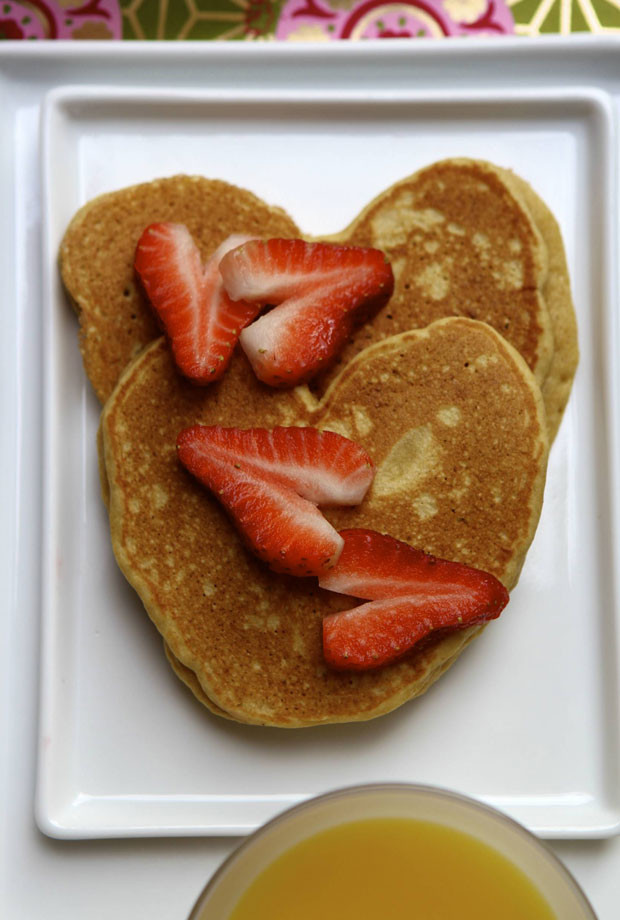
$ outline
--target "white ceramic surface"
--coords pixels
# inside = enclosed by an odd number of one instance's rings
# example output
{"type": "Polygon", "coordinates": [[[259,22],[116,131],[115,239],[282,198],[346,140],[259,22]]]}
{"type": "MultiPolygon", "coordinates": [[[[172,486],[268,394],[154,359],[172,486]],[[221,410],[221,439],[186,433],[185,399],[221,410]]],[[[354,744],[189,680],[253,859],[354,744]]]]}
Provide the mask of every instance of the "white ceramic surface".
{"type": "Polygon", "coordinates": [[[37,820],[47,834],[73,837],[124,834],[245,833],[291,803],[341,784],[377,779],[438,783],[486,799],[545,835],[606,835],[620,827],[620,804],[606,773],[618,767],[612,745],[618,730],[618,701],[613,694],[617,662],[611,654],[616,600],[609,552],[613,523],[606,496],[615,486],[601,403],[614,386],[605,349],[611,338],[611,237],[605,224],[611,207],[612,118],[610,98],[598,89],[452,92],[387,89],[368,94],[349,88],[295,92],[294,84],[283,90],[176,91],[66,87],[49,94],[43,110],[43,231],[44,247],[46,471],[43,588],[43,676],[37,820]],[[99,407],[82,372],[74,318],[61,289],[55,260],[62,235],[77,207],[99,193],[179,171],[233,181],[286,208],[308,234],[340,230],[381,189],[435,159],[460,155],[485,158],[520,172],[549,203],[564,232],[578,314],[582,359],[572,398],[552,453],[541,524],[508,609],[427,696],[376,722],[288,732],[235,725],[209,717],[170,673],[158,637],[112,559],[106,514],[100,499],[95,440],[99,407]],[[148,773],[144,768],[144,750],[151,752],[148,773]]]}

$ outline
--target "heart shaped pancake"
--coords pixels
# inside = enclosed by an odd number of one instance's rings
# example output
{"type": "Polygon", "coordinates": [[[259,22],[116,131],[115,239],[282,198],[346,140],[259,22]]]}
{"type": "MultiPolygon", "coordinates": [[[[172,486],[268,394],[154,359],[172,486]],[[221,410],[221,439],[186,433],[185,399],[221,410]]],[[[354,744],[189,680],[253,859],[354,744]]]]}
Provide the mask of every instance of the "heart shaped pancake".
{"type": "MultiPolygon", "coordinates": [[[[336,364],[312,385],[316,394],[322,394],[343,365],[369,344],[447,316],[466,316],[489,323],[518,349],[542,386],[551,438],[555,435],[570,391],[578,357],[576,328],[562,241],[554,217],[529,186],[506,171],[480,161],[459,159],[438,162],[400,181],[373,200],[347,228],[330,240],[382,249],[392,264],[396,281],[394,295],[386,307],[352,336],[336,364]]],[[[163,220],[187,224],[205,261],[229,233],[291,237],[302,233],[283,211],[265,204],[249,192],[218,181],[178,175],[105,195],[85,205],[72,220],[59,250],[62,278],[80,318],[82,352],[86,370],[102,403],[109,396],[124,366],[158,333],[151,310],[134,278],[133,258],[137,242],[146,225],[163,220]]]]}
{"type": "Polygon", "coordinates": [[[291,727],[373,718],[422,693],[455,659],[477,630],[464,630],[429,643],[398,663],[367,673],[341,673],[327,669],[321,654],[321,620],[326,613],[352,605],[350,599],[318,589],[316,580],[275,574],[246,550],[219,503],[180,467],[174,448],[178,431],[195,423],[241,427],[309,424],[348,435],[368,450],[378,468],[373,485],[360,507],[331,509],[325,513],[337,528],[365,527],[389,533],[435,555],[455,559],[493,573],[510,589],[515,584],[540,515],[548,451],[544,410],[538,385],[519,353],[488,325],[455,317],[379,341],[348,362],[320,400],[306,386],[279,392],[258,384],[242,354],[235,356],[224,379],[206,389],[193,388],[176,373],[163,338],[152,344],[128,367],[105,407],[101,427],[102,478],[109,509],[112,541],[116,558],[169,647],[173,664],[205,704],[243,722],[291,727]]]}

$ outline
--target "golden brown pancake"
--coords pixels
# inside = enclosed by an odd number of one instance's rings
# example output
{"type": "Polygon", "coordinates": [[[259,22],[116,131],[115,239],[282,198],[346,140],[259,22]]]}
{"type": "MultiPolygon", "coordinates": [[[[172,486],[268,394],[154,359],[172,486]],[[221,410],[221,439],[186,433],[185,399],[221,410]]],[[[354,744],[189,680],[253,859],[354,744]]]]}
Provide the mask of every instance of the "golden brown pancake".
{"type": "Polygon", "coordinates": [[[342,365],[364,347],[387,336],[426,325],[443,316],[460,315],[486,322],[500,332],[523,356],[540,385],[545,378],[553,355],[553,332],[542,292],[547,274],[547,255],[543,240],[527,208],[514,196],[499,169],[480,161],[460,159],[440,161],[395,184],[372,201],[350,225],[332,239],[382,249],[393,266],[396,287],[389,303],[371,322],[365,324],[341,354],[342,365]]]}
{"type": "Polygon", "coordinates": [[[100,196],[81,208],[70,223],[60,247],[60,268],[63,281],[80,321],[80,346],[86,372],[101,402],[107,399],[125,366],[148,343],[161,334],[150,306],[135,277],[133,266],[136,245],[144,229],[153,222],[170,221],[186,224],[205,259],[232,233],[265,236],[298,237],[299,229],[283,210],[268,205],[251,193],[224,182],[193,176],[176,176],[135,186],[100,196]]]}
{"type": "Polygon", "coordinates": [[[164,641],[164,649],[167,659],[177,676],[191,691],[199,702],[212,712],[215,715],[235,721],[239,721],[212,702],[203,690],[197,678],[195,673],[181,663],[174,655],[167,644],[164,641]]]}
{"type": "Polygon", "coordinates": [[[174,369],[164,339],[155,342],[127,369],[102,413],[102,452],[108,488],[112,543],[120,567],[138,593],[169,648],[173,666],[204,704],[243,722],[289,727],[368,719],[387,712],[423,692],[450,665],[477,630],[466,630],[428,644],[398,663],[367,673],[336,672],[325,667],[321,649],[321,620],[326,613],[352,605],[351,600],[319,589],[316,581],[275,574],[247,551],[217,500],[179,466],[174,445],[179,430],[197,422],[241,427],[309,424],[347,434],[368,449],[378,471],[368,496],[360,507],[325,511],[336,527],[368,527],[386,532],[438,556],[455,559],[494,573],[510,589],[515,585],[540,514],[548,449],[544,411],[539,388],[520,355],[488,325],[465,319],[449,319],[374,344],[349,363],[319,402],[306,387],[278,392],[258,384],[243,355],[236,355],[224,379],[204,390],[187,384],[174,369]]]}
{"type": "MultiPolygon", "coordinates": [[[[542,387],[551,431],[554,435],[570,390],[577,359],[577,339],[569,281],[561,238],[556,224],[545,205],[523,180],[485,162],[461,159],[438,162],[395,184],[370,203],[347,229],[329,239],[382,248],[392,262],[396,280],[394,296],[374,320],[356,332],[335,365],[312,388],[322,393],[341,367],[367,345],[408,329],[421,327],[443,316],[461,315],[487,322],[505,336],[522,354],[542,387]]],[[[107,398],[126,363],[158,332],[152,313],[135,281],[132,265],[136,242],[144,227],[155,220],[186,222],[206,258],[229,232],[242,232],[264,236],[299,236],[301,232],[283,211],[266,205],[252,194],[225,183],[179,175],[99,197],[80,210],[68,228],[61,249],[62,279],[80,316],[82,352],[86,370],[101,401],[107,398]]]]}
{"type": "Polygon", "coordinates": [[[563,241],[557,221],[547,206],[525,181],[511,171],[501,170],[503,176],[516,197],[520,197],[530,212],[543,239],[547,250],[548,270],[543,289],[543,294],[551,322],[554,342],[553,356],[542,386],[550,442],[555,438],[569,397],[579,358],[577,326],[563,241]]]}
{"type": "MultiPolygon", "coordinates": [[[[242,722],[242,720],[233,716],[220,708],[208,697],[201,686],[195,673],[181,663],[173,654],[169,647],[164,642],[164,650],[169,663],[177,676],[193,694],[197,700],[213,714],[237,722],[242,722]]],[[[450,649],[444,648],[446,653],[443,660],[433,670],[429,670],[427,681],[419,685],[416,696],[421,696],[451,665],[466,646],[478,634],[477,630],[472,628],[463,636],[464,640],[455,645],[452,657],[447,654],[450,649]]],[[[278,727],[300,727],[292,725],[278,727]]],[[[485,627],[479,627],[480,631],[485,627]]]]}

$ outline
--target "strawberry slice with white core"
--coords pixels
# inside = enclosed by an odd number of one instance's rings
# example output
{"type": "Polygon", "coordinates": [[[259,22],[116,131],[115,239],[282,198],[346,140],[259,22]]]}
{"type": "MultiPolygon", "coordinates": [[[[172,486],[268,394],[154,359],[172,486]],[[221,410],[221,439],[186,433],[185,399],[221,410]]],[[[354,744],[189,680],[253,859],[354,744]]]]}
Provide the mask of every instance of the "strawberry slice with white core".
{"type": "Polygon", "coordinates": [[[247,242],[251,237],[236,235],[227,237],[203,267],[199,250],[185,224],[157,223],[146,228],[137,245],[134,266],[146,293],[170,341],[174,360],[180,372],[195,383],[207,384],[220,378],[228,365],[235,345],[243,328],[255,318],[260,308],[242,301],[233,301],[225,291],[219,271],[220,260],[229,251],[247,242]]]}
{"type": "Polygon", "coordinates": [[[328,365],[345,343],[353,328],[383,306],[392,294],[394,281],[392,270],[383,253],[375,249],[320,243],[308,243],[302,240],[271,239],[265,241],[253,240],[223,257],[220,268],[226,290],[232,298],[275,307],[242,331],[240,342],[258,378],[271,386],[286,387],[305,382],[328,365]]]}
{"type": "Polygon", "coordinates": [[[374,468],[367,452],[353,442],[335,433],[309,428],[239,429],[197,425],[182,431],[177,438],[178,456],[184,466],[215,494],[226,508],[253,551],[275,571],[304,576],[320,574],[335,564],[342,550],[344,540],[318,510],[317,505],[343,504],[352,505],[361,501],[374,476],[374,468]]]}
{"type": "Polygon", "coordinates": [[[327,616],[323,623],[323,644],[325,660],[332,666],[339,669],[366,670],[397,661],[421,640],[438,631],[452,631],[476,625],[498,617],[510,598],[504,586],[493,575],[460,563],[436,558],[389,536],[368,530],[346,530],[341,532],[345,544],[337,565],[318,579],[322,588],[371,601],[352,609],[327,616]]]}

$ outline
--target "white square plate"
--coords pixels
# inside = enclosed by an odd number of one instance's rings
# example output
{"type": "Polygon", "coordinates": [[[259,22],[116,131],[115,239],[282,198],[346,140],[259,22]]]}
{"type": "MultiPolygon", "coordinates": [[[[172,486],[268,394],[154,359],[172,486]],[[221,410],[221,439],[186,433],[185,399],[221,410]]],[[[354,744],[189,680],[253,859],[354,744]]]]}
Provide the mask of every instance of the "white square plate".
{"type": "Polygon", "coordinates": [[[444,93],[389,89],[361,92],[349,87],[320,92],[296,87],[293,68],[288,89],[272,92],[61,88],[48,94],[43,114],[45,382],[44,409],[46,427],[42,674],[37,803],[38,826],[53,837],[246,833],[290,803],[337,786],[380,780],[417,781],[455,788],[499,807],[544,836],[603,836],[620,831],[617,599],[617,368],[611,359],[618,342],[612,256],[617,252],[612,107],[604,92],[588,89],[444,93]],[[81,368],[76,325],[57,276],[56,252],[73,212],[94,195],[163,175],[186,172],[232,181],[285,208],[307,234],[331,233],[345,226],[361,207],[385,187],[428,163],[451,155],[484,158],[513,169],[534,186],[560,220],[567,251],[580,330],[581,361],[571,400],[551,455],[543,516],[519,583],[506,612],[425,697],[371,723],[288,731],[241,726],[210,717],[173,675],[164,658],[161,641],[114,561],[99,491],[95,439],[99,407],[81,368]]]}

